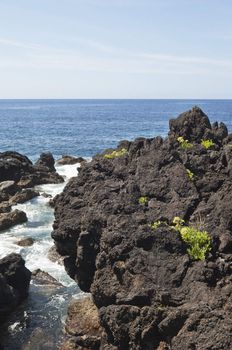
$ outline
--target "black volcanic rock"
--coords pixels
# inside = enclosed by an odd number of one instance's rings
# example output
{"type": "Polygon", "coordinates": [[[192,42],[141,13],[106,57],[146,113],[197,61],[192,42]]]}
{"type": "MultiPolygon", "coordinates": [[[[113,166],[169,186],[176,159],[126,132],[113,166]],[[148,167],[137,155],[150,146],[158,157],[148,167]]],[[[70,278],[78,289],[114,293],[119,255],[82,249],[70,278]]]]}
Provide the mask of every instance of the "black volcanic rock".
{"type": "Polygon", "coordinates": [[[80,157],[76,157],[67,155],[63,155],[62,158],[61,158],[57,160],[57,164],[62,165],[73,165],[73,164],[86,162],[86,160],[84,158],[80,157]]]}
{"type": "Polygon", "coordinates": [[[6,152],[0,153],[0,182],[8,180],[19,181],[21,177],[25,174],[30,173],[33,171],[33,166],[32,162],[26,157],[16,152],[7,151],[9,152],[6,152]]]}
{"type": "MultiPolygon", "coordinates": [[[[6,152],[0,153],[0,182],[7,181],[14,181],[16,186],[20,188],[25,188],[32,187],[36,185],[44,184],[49,183],[60,183],[64,181],[63,177],[58,174],[55,170],[54,165],[54,160],[53,156],[49,153],[43,153],[38,160],[34,166],[31,161],[27,157],[15,152],[11,152],[10,151],[6,152]]],[[[0,201],[2,192],[0,187],[0,201]]]]}
{"type": "Polygon", "coordinates": [[[170,120],[170,130],[168,138],[157,137],[152,139],[138,138],[134,142],[122,141],[118,147],[118,151],[124,148],[123,155],[109,158],[99,155],[80,168],[78,177],[71,179],[61,195],[56,198],[54,230],[52,234],[58,251],[65,257],[64,261],[67,272],[76,280],[82,290],[92,293],[94,303],[99,309],[100,322],[104,329],[99,349],[140,350],[171,349],[175,350],[192,349],[210,349],[219,350],[232,348],[232,275],[232,223],[231,219],[232,205],[232,150],[226,126],[222,123],[211,125],[207,116],[196,106],[191,111],[182,114],[175,120],[170,120]],[[208,232],[212,240],[212,248],[203,261],[195,261],[188,255],[187,248],[179,233],[170,226],[175,216],[181,217],[188,224],[208,232]],[[180,135],[194,145],[187,149],[182,148],[177,139],[180,135]],[[206,150],[201,144],[202,139],[211,139],[216,145],[206,150]],[[150,225],[160,220],[161,224],[155,229],[150,225]]]}
{"type": "Polygon", "coordinates": [[[55,166],[54,167],[55,161],[53,155],[49,152],[45,153],[42,153],[40,156],[40,157],[35,164],[35,166],[44,170],[47,171],[55,172],[56,171],[55,166]]]}
{"type": "Polygon", "coordinates": [[[30,281],[31,276],[31,272],[25,267],[25,263],[21,256],[17,254],[11,254],[0,260],[0,322],[3,322],[11,311],[13,311],[15,307],[19,305],[19,303],[27,297],[30,281]]]}
{"type": "Polygon", "coordinates": [[[25,212],[24,212],[20,210],[16,209],[10,212],[0,213],[0,231],[5,230],[15,225],[25,223],[27,220],[27,216],[25,212]]]}

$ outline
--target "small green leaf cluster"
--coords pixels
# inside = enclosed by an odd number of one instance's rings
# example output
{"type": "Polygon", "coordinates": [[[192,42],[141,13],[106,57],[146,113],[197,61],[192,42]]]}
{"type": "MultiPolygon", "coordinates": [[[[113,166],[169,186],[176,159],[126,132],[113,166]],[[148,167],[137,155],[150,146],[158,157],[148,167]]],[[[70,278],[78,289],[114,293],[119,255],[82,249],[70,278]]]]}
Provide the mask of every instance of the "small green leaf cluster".
{"type": "Polygon", "coordinates": [[[204,260],[205,258],[206,253],[210,251],[212,247],[212,241],[209,235],[206,231],[201,231],[193,227],[184,225],[184,220],[176,216],[173,220],[174,228],[180,232],[181,237],[183,241],[187,243],[188,247],[187,251],[190,257],[195,260],[204,260]]]}
{"type": "Polygon", "coordinates": [[[208,149],[214,146],[216,144],[210,139],[206,140],[201,140],[201,145],[206,149],[208,149]]]}
{"type": "Polygon", "coordinates": [[[143,196],[139,198],[139,204],[144,205],[146,205],[148,202],[148,198],[144,196],[143,196]]]}
{"type": "Polygon", "coordinates": [[[122,148],[122,149],[118,151],[114,150],[112,153],[106,154],[105,153],[104,158],[111,159],[118,157],[120,157],[126,155],[128,153],[126,149],[124,148],[122,148]]]}
{"type": "Polygon", "coordinates": [[[186,169],[187,173],[188,176],[191,181],[195,180],[194,179],[194,175],[192,171],[188,169],[186,169]]]}
{"type": "Polygon", "coordinates": [[[188,149],[193,147],[193,144],[189,143],[189,141],[185,139],[181,136],[177,138],[177,140],[182,148],[184,149],[188,149]]]}
{"type": "Polygon", "coordinates": [[[162,223],[159,219],[158,221],[154,222],[150,225],[152,229],[155,229],[159,227],[162,223]]]}

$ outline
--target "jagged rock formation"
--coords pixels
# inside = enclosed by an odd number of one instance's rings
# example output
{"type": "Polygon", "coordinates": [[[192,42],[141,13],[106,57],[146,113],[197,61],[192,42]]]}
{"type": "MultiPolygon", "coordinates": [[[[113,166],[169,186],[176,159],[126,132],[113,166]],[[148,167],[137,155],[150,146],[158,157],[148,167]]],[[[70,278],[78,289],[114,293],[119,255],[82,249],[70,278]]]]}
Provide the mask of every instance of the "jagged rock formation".
{"type": "Polygon", "coordinates": [[[42,184],[51,183],[59,183],[65,180],[55,171],[54,164],[55,162],[53,156],[49,153],[45,153],[41,154],[40,159],[33,165],[31,161],[27,157],[15,152],[8,151],[6,152],[0,153],[0,182],[7,181],[14,181],[17,186],[23,188],[33,187],[33,186],[42,184]]]}
{"type": "Polygon", "coordinates": [[[0,260],[0,323],[4,321],[10,312],[27,296],[31,277],[31,273],[25,266],[25,262],[19,254],[11,254],[0,260]]]}
{"type": "Polygon", "coordinates": [[[7,229],[12,226],[27,221],[26,214],[21,211],[16,210],[11,212],[11,206],[19,203],[23,203],[39,195],[39,193],[31,188],[37,185],[51,183],[60,183],[64,181],[63,177],[56,172],[54,165],[55,161],[51,153],[42,153],[38,161],[33,165],[31,161],[27,157],[15,152],[8,152],[0,153],[0,231],[7,229]]]}
{"type": "Polygon", "coordinates": [[[92,293],[94,303],[98,307],[101,324],[104,330],[99,349],[139,350],[171,349],[176,350],[191,349],[232,349],[232,276],[232,142],[232,137],[223,123],[211,125],[207,116],[198,108],[193,109],[170,121],[170,131],[167,139],[156,137],[152,139],[139,138],[132,142],[124,141],[119,144],[118,150],[126,149],[120,156],[106,157],[99,155],[79,169],[79,177],[71,179],[63,193],[55,200],[55,217],[53,237],[57,248],[60,254],[66,256],[64,261],[67,271],[77,282],[82,290],[92,293]],[[178,231],[174,230],[171,225],[175,216],[183,218],[187,224],[207,231],[212,239],[212,248],[203,261],[195,261],[187,254],[187,247],[178,231]],[[193,147],[183,148],[177,140],[180,136],[192,143],[193,147]],[[201,144],[202,139],[211,139],[214,143],[213,147],[206,149],[201,144]],[[151,224],[159,220],[168,222],[152,229],[151,224]],[[139,198],[146,198],[144,204],[139,198]]]}

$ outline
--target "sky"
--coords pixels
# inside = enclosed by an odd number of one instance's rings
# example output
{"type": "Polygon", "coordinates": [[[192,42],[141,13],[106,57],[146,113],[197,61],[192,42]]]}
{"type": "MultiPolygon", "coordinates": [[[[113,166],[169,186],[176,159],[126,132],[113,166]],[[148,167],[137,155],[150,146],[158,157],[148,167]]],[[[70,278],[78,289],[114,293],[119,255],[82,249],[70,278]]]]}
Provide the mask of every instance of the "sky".
{"type": "Polygon", "coordinates": [[[232,0],[226,0],[23,0],[0,0],[0,98],[153,98],[232,98],[232,0]]]}

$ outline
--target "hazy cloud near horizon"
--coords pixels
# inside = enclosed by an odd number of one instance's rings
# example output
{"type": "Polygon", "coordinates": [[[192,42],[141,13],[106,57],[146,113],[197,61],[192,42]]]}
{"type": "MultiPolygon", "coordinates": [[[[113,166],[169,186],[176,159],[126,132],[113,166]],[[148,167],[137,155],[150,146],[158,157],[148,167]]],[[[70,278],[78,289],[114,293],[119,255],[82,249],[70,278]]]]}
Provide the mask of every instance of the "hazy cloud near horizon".
{"type": "Polygon", "coordinates": [[[216,1],[180,0],[173,2],[169,0],[160,1],[102,0],[52,0],[39,2],[24,0],[19,3],[14,0],[0,1],[0,71],[1,77],[0,98],[232,98],[232,26],[231,22],[232,6],[227,0],[222,0],[219,7],[216,1]]]}

